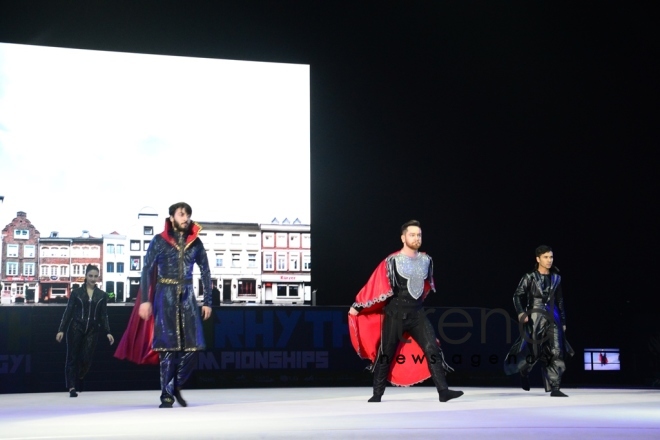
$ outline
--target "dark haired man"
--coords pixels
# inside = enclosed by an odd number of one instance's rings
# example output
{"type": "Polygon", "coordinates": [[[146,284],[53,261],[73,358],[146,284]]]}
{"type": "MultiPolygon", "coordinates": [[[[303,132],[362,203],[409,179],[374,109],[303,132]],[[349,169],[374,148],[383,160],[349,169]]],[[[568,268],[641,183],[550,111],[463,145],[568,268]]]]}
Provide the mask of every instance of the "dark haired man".
{"type": "Polygon", "coordinates": [[[349,332],[354,346],[360,357],[372,360],[373,376],[373,395],[368,402],[380,402],[388,379],[393,385],[408,386],[432,377],[439,394],[439,401],[444,402],[464,395],[462,391],[448,390],[445,374],[450,369],[446,364],[433,328],[423,308],[423,301],[431,290],[435,290],[433,279],[433,265],[431,257],[418,251],[423,240],[419,221],[412,220],[401,226],[401,239],[403,246],[401,250],[388,256],[377,268],[367,283],[358,294],[355,302],[349,310],[349,332]]]}
{"type": "Polygon", "coordinates": [[[144,321],[154,316],[152,349],[159,353],[161,391],[161,408],[171,408],[175,399],[182,406],[188,406],[179,391],[194,369],[194,353],[205,348],[201,319],[207,320],[211,315],[212,295],[210,273],[206,251],[198,235],[201,227],[190,219],[192,212],[191,206],[183,202],[172,205],[169,209],[169,217],[165,223],[165,230],[153,239],[145,256],[141,279],[141,303],[139,307],[139,315],[144,321]],[[193,288],[192,278],[194,263],[200,267],[204,298],[200,313],[193,288]]]}
{"type": "Polygon", "coordinates": [[[521,385],[525,391],[530,391],[529,374],[538,360],[542,365],[542,372],[545,391],[550,392],[552,397],[568,397],[560,389],[561,377],[565,369],[564,358],[575,354],[565,338],[566,318],[559,269],[553,266],[554,256],[551,247],[543,245],[535,249],[536,261],[535,270],[523,276],[513,296],[513,301],[521,326],[521,335],[509,352],[505,361],[505,373],[510,374],[520,373],[521,385]]]}

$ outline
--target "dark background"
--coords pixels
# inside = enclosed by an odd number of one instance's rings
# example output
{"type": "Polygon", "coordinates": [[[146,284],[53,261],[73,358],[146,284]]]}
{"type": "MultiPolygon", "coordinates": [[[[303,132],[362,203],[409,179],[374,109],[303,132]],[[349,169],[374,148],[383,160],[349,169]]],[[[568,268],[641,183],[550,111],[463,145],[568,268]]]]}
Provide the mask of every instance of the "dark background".
{"type": "Polygon", "coordinates": [[[546,243],[554,248],[556,265],[562,270],[570,340],[577,349],[592,346],[621,347],[628,380],[654,377],[658,362],[650,346],[658,335],[657,228],[657,163],[654,150],[658,144],[658,16],[647,3],[630,1],[546,2],[450,1],[207,1],[4,1],[0,2],[0,42],[159,54],[310,64],[311,68],[311,137],[313,280],[320,305],[349,305],[378,262],[400,246],[399,225],[413,217],[423,222],[424,250],[434,257],[438,294],[430,296],[429,305],[512,309],[511,296],[522,274],[532,268],[535,247],[546,243]]]}

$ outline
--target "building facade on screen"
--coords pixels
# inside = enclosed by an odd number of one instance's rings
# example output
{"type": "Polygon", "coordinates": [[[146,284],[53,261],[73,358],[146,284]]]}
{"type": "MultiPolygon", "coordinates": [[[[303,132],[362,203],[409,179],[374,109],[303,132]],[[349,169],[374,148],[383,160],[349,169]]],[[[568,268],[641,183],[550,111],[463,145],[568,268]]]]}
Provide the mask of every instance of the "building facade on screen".
{"type": "Polygon", "coordinates": [[[0,302],[4,304],[19,301],[34,299],[36,294],[38,283],[38,258],[37,249],[40,233],[30,221],[25,212],[19,211],[14,219],[2,229],[0,239],[3,243],[0,247],[1,255],[0,280],[0,302]]]}
{"type": "Polygon", "coordinates": [[[85,280],[85,269],[89,263],[99,268],[99,285],[102,286],[105,276],[102,248],[104,238],[91,236],[87,230],[83,230],[81,236],[75,237],[60,237],[58,232],[52,232],[48,237],[39,239],[39,294],[36,301],[45,302],[65,302],[72,290],[84,284],[85,280]]]}
{"type": "MultiPolygon", "coordinates": [[[[44,238],[22,212],[2,230],[1,283],[4,304],[18,301],[52,303],[65,302],[71,291],[83,283],[86,264],[96,265],[100,272],[99,287],[109,294],[111,302],[129,302],[135,300],[139,287],[144,258],[154,235],[162,232],[165,217],[152,208],[146,206],[138,213],[136,222],[128,228],[125,234],[116,231],[97,237],[90,236],[87,230],[77,237],[64,237],[54,231],[44,238]]],[[[310,225],[294,220],[274,218],[270,223],[228,222],[198,221],[202,228],[200,236],[206,250],[211,271],[214,305],[249,303],[260,304],[303,304],[311,302],[311,238],[310,225]]],[[[196,295],[201,299],[203,295],[199,270],[196,266],[193,276],[193,283],[196,295]]]]}

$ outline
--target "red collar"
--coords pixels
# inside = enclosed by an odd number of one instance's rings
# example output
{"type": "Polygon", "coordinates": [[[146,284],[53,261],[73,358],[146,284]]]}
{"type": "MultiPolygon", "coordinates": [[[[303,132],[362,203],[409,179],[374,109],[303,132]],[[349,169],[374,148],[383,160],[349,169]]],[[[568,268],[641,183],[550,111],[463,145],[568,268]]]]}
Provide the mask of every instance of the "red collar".
{"type": "MultiPolygon", "coordinates": [[[[175,238],[175,233],[171,222],[168,217],[165,222],[165,227],[164,231],[160,234],[163,239],[168,243],[173,246],[178,248],[178,244],[175,238]]],[[[186,238],[185,247],[192,243],[197,237],[202,228],[200,225],[193,221],[189,229],[189,233],[186,238]]]]}

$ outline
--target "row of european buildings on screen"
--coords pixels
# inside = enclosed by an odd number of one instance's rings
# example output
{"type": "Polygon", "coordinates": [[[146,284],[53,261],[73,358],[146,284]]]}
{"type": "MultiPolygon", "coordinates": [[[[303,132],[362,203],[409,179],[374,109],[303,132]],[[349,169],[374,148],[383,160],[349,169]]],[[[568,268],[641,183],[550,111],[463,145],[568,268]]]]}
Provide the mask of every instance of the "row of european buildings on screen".
{"type": "MultiPolygon", "coordinates": [[[[137,216],[137,220],[126,235],[114,232],[93,238],[86,230],[78,237],[62,237],[55,231],[43,236],[22,211],[2,229],[0,281],[3,304],[16,302],[39,303],[64,302],[73,289],[83,284],[86,264],[96,265],[100,270],[99,287],[106,291],[114,302],[129,302],[135,299],[139,287],[142,265],[151,240],[163,230],[165,218],[149,208],[144,208],[137,216]]],[[[238,223],[197,221],[203,227],[199,235],[207,252],[212,277],[214,305],[234,303],[279,304],[303,304],[312,302],[311,281],[311,239],[310,226],[297,219],[273,219],[271,223],[238,223]]],[[[195,266],[193,285],[199,298],[203,295],[199,269],[195,266]]]]}

